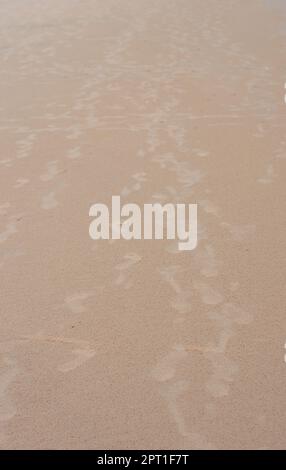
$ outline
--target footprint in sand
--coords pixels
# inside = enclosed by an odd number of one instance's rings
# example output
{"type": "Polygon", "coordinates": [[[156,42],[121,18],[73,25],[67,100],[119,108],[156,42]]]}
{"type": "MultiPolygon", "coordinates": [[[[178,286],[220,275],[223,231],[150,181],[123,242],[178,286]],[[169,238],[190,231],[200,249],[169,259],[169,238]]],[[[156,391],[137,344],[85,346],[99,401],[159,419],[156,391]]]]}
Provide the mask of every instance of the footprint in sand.
{"type": "Polygon", "coordinates": [[[18,178],[15,183],[14,188],[18,189],[29,183],[29,179],[25,178],[18,178]]]}
{"type": "Polygon", "coordinates": [[[199,148],[195,148],[193,149],[192,150],[192,151],[196,156],[201,157],[206,157],[210,155],[210,152],[199,148]]]}
{"type": "Polygon", "coordinates": [[[42,174],[40,177],[41,180],[46,182],[47,181],[53,180],[59,173],[60,172],[58,168],[58,161],[49,161],[47,165],[47,169],[46,173],[42,174]]]}
{"type": "Polygon", "coordinates": [[[58,202],[56,199],[56,195],[54,191],[52,191],[47,195],[42,197],[41,205],[42,209],[49,210],[54,208],[58,206],[58,202]]]}
{"type": "Polygon", "coordinates": [[[182,270],[181,266],[176,265],[172,265],[170,266],[158,269],[158,270],[163,280],[169,284],[176,294],[180,294],[182,293],[182,289],[178,282],[175,278],[182,270]]]}
{"type": "Polygon", "coordinates": [[[8,357],[4,357],[0,363],[0,421],[7,421],[14,417],[16,413],[16,408],[7,396],[7,390],[15,378],[18,372],[18,369],[15,361],[8,357]]]}
{"type": "MultiPolygon", "coordinates": [[[[177,275],[182,272],[182,268],[177,265],[173,265],[158,269],[159,272],[164,281],[167,282],[176,295],[171,301],[172,307],[181,315],[190,312],[192,307],[191,300],[192,296],[190,292],[184,291],[180,284],[176,279],[177,275]]],[[[178,318],[174,320],[176,324],[185,320],[182,318],[178,318]]]]}
{"type": "Polygon", "coordinates": [[[152,199],[156,201],[157,203],[158,201],[162,203],[163,202],[167,200],[167,195],[163,193],[156,193],[152,195],[152,199]]]}
{"type": "Polygon", "coordinates": [[[171,201],[176,202],[176,201],[180,202],[180,198],[178,190],[172,186],[167,186],[163,192],[155,193],[152,195],[152,199],[156,201],[154,202],[158,202],[158,201],[162,203],[165,202],[169,202],[171,201]]]}
{"type": "Polygon", "coordinates": [[[230,284],[230,288],[229,286],[230,291],[235,292],[239,289],[240,285],[238,281],[231,281],[230,284]]]}
{"type": "Polygon", "coordinates": [[[257,130],[254,134],[253,133],[254,137],[258,138],[262,138],[263,137],[265,133],[264,126],[262,124],[258,124],[257,126],[257,130]]]}
{"type": "Polygon", "coordinates": [[[208,317],[221,322],[228,324],[235,323],[241,325],[246,325],[252,322],[253,318],[252,314],[231,302],[228,302],[221,306],[219,310],[215,312],[209,312],[208,317]]]}
{"type": "Polygon", "coordinates": [[[199,202],[199,207],[200,205],[203,209],[205,213],[210,214],[216,217],[219,217],[220,213],[220,209],[217,206],[207,199],[205,199],[200,201],[199,202]]]}
{"type": "Polygon", "coordinates": [[[217,260],[214,248],[209,244],[207,244],[204,246],[195,253],[195,260],[198,265],[199,270],[201,275],[208,278],[217,276],[219,272],[219,263],[217,260]]]}
{"type": "Polygon", "coordinates": [[[17,146],[17,158],[20,159],[26,158],[30,156],[34,143],[36,136],[35,134],[31,133],[26,137],[16,142],[17,146]]]}
{"type": "Polygon", "coordinates": [[[180,362],[188,357],[188,353],[183,345],[175,345],[172,352],[170,352],[157,363],[156,367],[152,370],[152,375],[157,381],[161,382],[165,382],[171,380],[175,375],[177,366],[180,362]]]}
{"type": "Polygon", "coordinates": [[[180,183],[183,189],[188,190],[190,189],[195,185],[199,183],[203,177],[203,174],[201,170],[192,170],[182,165],[180,165],[175,171],[177,174],[177,179],[179,183],[180,183]]]}
{"type": "Polygon", "coordinates": [[[121,192],[121,196],[127,196],[134,192],[139,191],[141,188],[143,183],[147,181],[146,174],[145,172],[140,172],[133,175],[132,176],[133,180],[136,182],[128,187],[127,186],[123,188],[121,192]]]}
{"type": "Polygon", "coordinates": [[[95,351],[91,349],[90,350],[84,349],[76,349],[71,353],[76,356],[75,358],[69,361],[68,361],[60,366],[58,366],[58,370],[65,373],[73,370],[82,365],[87,361],[93,357],[95,356],[95,351]]]}
{"type": "Polygon", "coordinates": [[[67,158],[72,159],[77,159],[81,157],[81,149],[78,145],[78,147],[71,148],[68,152],[67,154],[67,158]]]}
{"type": "Polygon", "coordinates": [[[144,158],[146,154],[146,153],[143,149],[139,149],[137,153],[137,156],[140,158],[144,158]]]}
{"type": "Polygon", "coordinates": [[[134,253],[129,253],[124,256],[124,261],[121,263],[115,266],[114,269],[119,272],[119,273],[115,281],[116,286],[117,285],[121,285],[125,288],[127,289],[131,287],[132,283],[130,279],[129,278],[130,274],[130,270],[139,262],[141,261],[141,257],[138,254],[134,253]]]}
{"type": "Polygon", "coordinates": [[[251,224],[247,225],[231,225],[228,223],[223,222],[221,225],[224,227],[226,227],[230,234],[233,240],[240,242],[246,241],[253,237],[253,234],[254,236],[256,230],[256,226],[251,224]]]}
{"type": "Polygon", "coordinates": [[[95,356],[96,352],[87,341],[73,338],[69,338],[65,337],[45,335],[41,333],[34,335],[24,335],[19,338],[20,341],[27,341],[48,343],[58,343],[63,345],[75,347],[70,353],[76,357],[68,361],[57,367],[60,372],[67,372],[71,371],[80,366],[90,359],[95,356]]]}
{"type": "Polygon", "coordinates": [[[258,179],[257,181],[262,184],[270,184],[273,182],[276,175],[274,171],[273,165],[269,164],[271,165],[268,165],[266,171],[266,175],[263,177],[258,179]]]}
{"type": "Polygon", "coordinates": [[[0,243],[7,241],[11,236],[17,232],[16,223],[11,221],[12,222],[8,222],[3,232],[0,233],[0,243]]]}
{"type": "Polygon", "coordinates": [[[178,431],[180,435],[183,439],[183,443],[182,448],[190,449],[191,448],[197,450],[199,449],[214,450],[216,449],[215,445],[207,440],[201,433],[193,429],[190,431],[187,425],[185,416],[184,412],[180,408],[180,404],[184,395],[189,389],[189,382],[185,380],[178,380],[173,383],[169,384],[163,391],[162,389],[162,394],[165,398],[171,415],[177,427],[178,431]]]}
{"type": "Polygon", "coordinates": [[[191,300],[192,296],[191,293],[187,292],[182,292],[182,293],[176,296],[177,297],[170,302],[172,306],[178,313],[182,315],[188,313],[192,310],[192,304],[191,300]]]}
{"type": "Polygon", "coordinates": [[[203,303],[204,303],[208,305],[215,305],[219,304],[223,302],[223,296],[218,292],[204,283],[200,282],[195,282],[194,284],[194,288],[199,291],[203,303]]]}
{"type": "Polygon", "coordinates": [[[8,168],[12,166],[12,164],[13,160],[10,158],[6,158],[8,159],[4,159],[0,160],[0,164],[8,168]]]}
{"type": "MultiPolygon", "coordinates": [[[[68,136],[67,134],[67,139],[74,140],[78,139],[83,133],[83,131],[81,130],[79,125],[74,125],[76,126],[72,126],[67,129],[69,132],[68,136]]],[[[69,155],[68,158],[70,158],[69,155]]],[[[80,147],[75,147],[78,148],[80,147]]],[[[71,158],[73,158],[72,156],[71,158]]]]}
{"type": "Polygon", "coordinates": [[[7,252],[4,254],[3,255],[0,264],[0,268],[2,268],[5,264],[6,263],[10,262],[8,261],[10,260],[17,257],[23,256],[26,254],[23,250],[19,249],[20,250],[16,250],[8,252],[7,252]]]}
{"type": "Polygon", "coordinates": [[[229,392],[230,387],[238,371],[238,366],[233,361],[226,357],[224,353],[212,353],[210,359],[213,366],[213,371],[206,385],[207,390],[213,397],[218,398],[227,396],[229,392]]]}
{"type": "Polygon", "coordinates": [[[179,163],[173,154],[163,154],[155,157],[151,160],[159,164],[162,169],[168,169],[178,163],[179,163]]]}
{"type": "Polygon", "coordinates": [[[183,150],[186,148],[185,143],[185,136],[186,132],[185,129],[179,126],[169,126],[168,129],[168,135],[175,141],[178,148],[183,150]]]}
{"type": "Polygon", "coordinates": [[[8,202],[0,204],[0,215],[5,215],[7,214],[9,209],[11,206],[12,205],[8,202]]]}
{"type": "Polygon", "coordinates": [[[94,295],[95,294],[86,292],[88,293],[82,292],[84,293],[77,293],[70,296],[65,299],[65,303],[72,313],[76,313],[76,314],[85,312],[86,311],[86,307],[84,304],[85,300],[86,300],[94,295]]]}

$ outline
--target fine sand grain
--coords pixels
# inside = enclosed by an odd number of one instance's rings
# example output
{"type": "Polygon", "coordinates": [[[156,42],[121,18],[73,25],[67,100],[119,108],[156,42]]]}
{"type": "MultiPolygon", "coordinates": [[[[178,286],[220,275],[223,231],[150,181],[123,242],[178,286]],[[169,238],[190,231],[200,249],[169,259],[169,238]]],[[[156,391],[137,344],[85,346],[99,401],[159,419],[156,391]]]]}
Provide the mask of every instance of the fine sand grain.
{"type": "Polygon", "coordinates": [[[0,5],[0,276],[1,280],[0,335],[0,449],[281,449],[286,447],[285,281],[286,229],[285,219],[286,119],[285,89],[286,25],[283,3],[258,0],[1,0],[0,5]],[[98,201],[109,205],[112,195],[120,195],[123,202],[146,203],[198,203],[199,243],[195,251],[179,252],[177,241],[94,241],[89,238],[89,207],[98,201]]]}

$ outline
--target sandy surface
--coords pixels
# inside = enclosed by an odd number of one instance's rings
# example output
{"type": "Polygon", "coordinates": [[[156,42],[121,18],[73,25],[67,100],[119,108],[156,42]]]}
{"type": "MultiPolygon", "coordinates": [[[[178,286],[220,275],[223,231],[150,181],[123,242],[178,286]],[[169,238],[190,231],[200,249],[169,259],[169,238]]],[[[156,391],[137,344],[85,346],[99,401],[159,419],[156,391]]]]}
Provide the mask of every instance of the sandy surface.
{"type": "Polygon", "coordinates": [[[286,22],[283,9],[271,8],[270,1],[216,0],[0,0],[0,180],[0,274],[1,278],[0,407],[0,448],[197,449],[205,448],[270,449],[286,448],[285,394],[286,390],[285,325],[286,234],[285,225],[286,107],[284,101],[286,22]],[[199,203],[199,246],[194,252],[178,252],[176,241],[92,241],[88,234],[90,205],[98,201],[110,205],[111,195],[121,195],[123,201],[141,204],[152,202],[199,203]]]}

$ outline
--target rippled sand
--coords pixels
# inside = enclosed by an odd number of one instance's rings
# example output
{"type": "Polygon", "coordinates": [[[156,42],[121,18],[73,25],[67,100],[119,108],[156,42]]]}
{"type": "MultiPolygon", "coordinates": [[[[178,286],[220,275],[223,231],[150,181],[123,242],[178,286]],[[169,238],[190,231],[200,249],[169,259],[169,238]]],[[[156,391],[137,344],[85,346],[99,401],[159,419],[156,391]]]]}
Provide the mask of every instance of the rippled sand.
{"type": "Polygon", "coordinates": [[[0,189],[0,274],[1,278],[0,407],[0,447],[4,449],[82,448],[115,449],[280,449],[286,446],[285,394],[286,390],[285,267],[285,223],[286,109],[284,98],[286,35],[284,10],[272,9],[269,2],[233,0],[49,0],[2,0],[0,6],[0,189]],[[179,252],[174,241],[92,241],[88,235],[90,205],[98,201],[110,205],[111,195],[120,195],[123,201],[141,204],[150,202],[199,203],[199,246],[194,252],[179,252]]]}

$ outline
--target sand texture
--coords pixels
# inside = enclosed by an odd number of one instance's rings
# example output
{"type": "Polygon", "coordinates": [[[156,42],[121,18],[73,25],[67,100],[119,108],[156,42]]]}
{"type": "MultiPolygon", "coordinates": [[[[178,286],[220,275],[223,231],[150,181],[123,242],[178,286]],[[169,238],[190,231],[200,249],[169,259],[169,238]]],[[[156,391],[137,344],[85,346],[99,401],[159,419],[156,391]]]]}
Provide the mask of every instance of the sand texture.
{"type": "Polygon", "coordinates": [[[286,336],[286,223],[286,138],[285,69],[286,47],[286,11],[283,2],[228,0],[0,0],[0,411],[0,449],[281,449],[286,447],[286,365],[284,361],[286,336]],[[176,241],[160,240],[91,240],[89,236],[89,207],[98,201],[110,205],[112,195],[120,195],[123,203],[198,203],[199,243],[195,251],[179,252],[176,241]]]}

